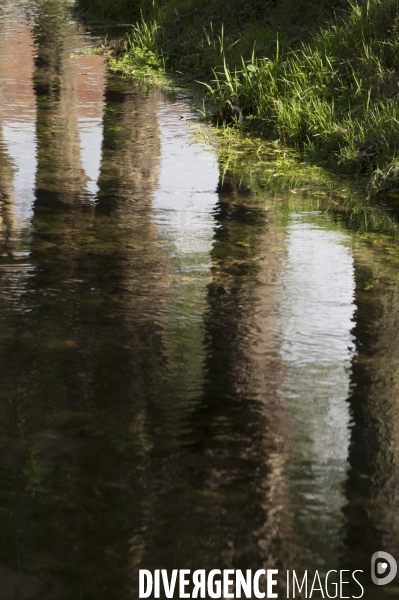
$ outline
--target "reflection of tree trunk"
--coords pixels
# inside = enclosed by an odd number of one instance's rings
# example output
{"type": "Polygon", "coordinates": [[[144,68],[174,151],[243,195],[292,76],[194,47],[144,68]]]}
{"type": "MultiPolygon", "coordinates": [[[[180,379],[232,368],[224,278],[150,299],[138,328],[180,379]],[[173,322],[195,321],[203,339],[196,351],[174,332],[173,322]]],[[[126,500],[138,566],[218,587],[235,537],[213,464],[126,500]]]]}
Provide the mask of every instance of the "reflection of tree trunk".
{"type": "Polygon", "coordinates": [[[104,121],[104,136],[101,171],[99,181],[99,199],[97,205],[97,216],[92,233],[103,244],[121,248],[112,255],[115,269],[107,275],[110,296],[127,303],[123,325],[129,338],[129,348],[134,352],[146,354],[149,362],[145,368],[127,353],[129,364],[126,368],[131,386],[130,394],[136,401],[150,394],[159,395],[159,363],[162,344],[160,336],[164,320],[157,316],[160,296],[164,298],[168,283],[168,265],[159,240],[157,229],[153,222],[151,208],[152,192],[157,184],[159,153],[159,138],[156,117],[158,102],[155,93],[145,97],[139,92],[118,78],[111,79],[106,95],[108,111],[104,121]],[[155,387],[152,391],[152,367],[155,387]]]}
{"type": "Polygon", "coordinates": [[[220,189],[220,205],[216,243],[213,250],[214,278],[209,290],[210,312],[208,322],[209,353],[208,368],[212,376],[205,395],[203,413],[206,417],[206,430],[197,438],[206,439],[205,443],[198,442],[209,459],[207,486],[221,489],[220,508],[227,507],[211,525],[214,530],[228,533],[224,552],[227,563],[243,569],[261,565],[267,568],[286,566],[289,555],[296,552],[288,506],[286,462],[289,451],[289,430],[286,415],[276,394],[283,377],[276,334],[278,330],[278,308],[274,285],[279,278],[284,251],[283,241],[272,215],[238,192],[227,176],[220,189]],[[240,492],[236,495],[237,481],[241,481],[240,492]]]}
{"type": "Polygon", "coordinates": [[[37,188],[39,193],[56,192],[61,202],[72,203],[77,200],[76,196],[84,193],[87,177],[82,169],[78,128],[77,63],[71,56],[76,46],[76,38],[67,31],[68,24],[57,21],[57,7],[52,1],[41,3],[41,14],[36,18],[35,35],[38,43],[34,79],[34,85],[37,96],[37,119],[38,157],[37,188]]]}
{"type": "MultiPolygon", "coordinates": [[[[399,296],[396,290],[379,288],[371,293],[365,290],[365,285],[370,276],[369,269],[360,263],[356,270],[356,298],[357,310],[355,334],[359,353],[353,363],[352,380],[354,387],[351,403],[354,425],[352,431],[349,477],[347,487],[348,504],[345,511],[348,517],[347,542],[349,555],[346,560],[355,568],[362,568],[369,574],[371,554],[379,550],[386,550],[399,559],[399,518],[397,497],[399,489],[399,416],[398,408],[399,366],[397,356],[399,352],[398,332],[399,322],[399,296]]],[[[374,593],[372,588],[366,592],[369,596],[374,593]]]]}
{"type": "Polygon", "coordinates": [[[278,315],[273,285],[278,277],[282,257],[280,236],[273,221],[265,225],[265,212],[250,200],[239,196],[226,180],[220,190],[220,204],[216,219],[215,245],[212,251],[213,267],[213,280],[209,287],[209,312],[206,318],[207,362],[205,392],[197,407],[182,426],[187,449],[159,465],[158,488],[154,495],[154,514],[162,516],[148,526],[147,536],[151,541],[150,549],[143,555],[142,563],[151,567],[218,568],[229,567],[245,569],[286,565],[289,555],[295,552],[286,489],[285,459],[289,450],[286,418],[276,394],[280,381],[278,346],[274,340],[278,315]]]}
{"type": "Polygon", "coordinates": [[[121,210],[128,214],[143,213],[150,223],[150,216],[147,210],[151,203],[151,193],[157,185],[158,175],[158,158],[160,146],[157,120],[158,102],[155,91],[146,95],[132,87],[128,88],[125,84],[116,77],[110,77],[110,85],[106,93],[107,109],[104,124],[104,134],[103,159],[99,184],[101,188],[99,210],[104,203],[104,211],[121,210]],[[112,203],[113,197],[121,200],[120,204],[112,203]],[[136,205],[139,199],[141,204],[136,205]]]}
{"type": "Polygon", "coordinates": [[[17,247],[15,237],[18,230],[18,222],[14,212],[15,198],[12,183],[15,172],[14,166],[7,152],[6,145],[1,134],[1,117],[0,120],[0,160],[1,164],[0,171],[0,239],[3,247],[7,254],[13,254],[17,247]]]}

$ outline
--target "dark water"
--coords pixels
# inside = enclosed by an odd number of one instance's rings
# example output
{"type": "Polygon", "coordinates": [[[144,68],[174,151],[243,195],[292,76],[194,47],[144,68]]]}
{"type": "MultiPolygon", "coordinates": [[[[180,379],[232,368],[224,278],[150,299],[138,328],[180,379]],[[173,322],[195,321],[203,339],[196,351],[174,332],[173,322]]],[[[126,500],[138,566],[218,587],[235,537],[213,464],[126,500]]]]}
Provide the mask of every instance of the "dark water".
{"type": "Polygon", "coordinates": [[[138,569],[278,568],[282,598],[286,570],[364,569],[365,598],[399,597],[397,584],[374,589],[370,583],[370,557],[377,550],[387,550],[399,559],[398,465],[399,437],[399,254],[396,239],[388,235],[356,234],[360,226],[352,213],[323,209],[285,197],[279,207],[267,193],[260,196],[236,186],[234,172],[220,177],[216,152],[193,140],[187,107],[107,73],[101,58],[78,52],[96,42],[74,20],[69,6],[60,0],[0,2],[0,599],[121,599],[138,597],[138,569]]]}

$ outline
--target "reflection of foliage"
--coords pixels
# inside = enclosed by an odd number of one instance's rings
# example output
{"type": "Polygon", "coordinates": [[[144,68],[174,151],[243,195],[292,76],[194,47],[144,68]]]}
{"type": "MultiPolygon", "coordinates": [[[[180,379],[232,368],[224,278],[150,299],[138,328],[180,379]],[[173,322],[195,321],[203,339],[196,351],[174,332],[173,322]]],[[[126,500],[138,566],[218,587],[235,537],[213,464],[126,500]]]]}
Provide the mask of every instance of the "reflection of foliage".
{"type": "Polygon", "coordinates": [[[81,236],[78,241],[83,244],[91,244],[95,242],[96,240],[97,239],[93,236],[88,235],[86,236],[81,236]]]}
{"type": "Polygon", "coordinates": [[[37,450],[31,449],[29,459],[25,465],[23,472],[26,478],[26,490],[41,493],[45,493],[48,491],[48,487],[52,472],[55,467],[54,461],[47,459],[41,455],[37,450]]]}
{"type": "Polygon", "coordinates": [[[207,127],[199,127],[195,133],[196,139],[213,147],[218,154],[222,181],[228,175],[239,189],[248,190],[257,196],[259,202],[275,208],[281,216],[286,215],[293,211],[323,211],[330,216],[331,221],[343,222],[345,228],[360,234],[389,232],[394,235],[398,230],[398,220],[394,211],[388,211],[378,203],[365,199],[363,178],[339,177],[333,175],[321,165],[303,160],[300,154],[281,146],[278,142],[266,142],[249,136],[230,128],[214,130],[207,127]]]}
{"type": "MultiPolygon", "coordinates": [[[[399,266],[399,247],[397,242],[398,226],[398,219],[395,211],[387,211],[385,207],[364,197],[364,179],[334,176],[320,166],[304,160],[300,155],[283,147],[278,143],[266,142],[246,135],[234,129],[226,128],[217,130],[201,127],[196,130],[196,139],[212,146],[218,153],[222,182],[226,180],[231,181],[238,190],[250,192],[259,206],[267,207],[275,212],[281,225],[288,224],[290,213],[306,213],[305,220],[318,226],[351,234],[354,246],[360,254],[368,257],[372,265],[372,278],[365,282],[364,288],[370,291],[378,285],[387,284],[396,285],[397,279],[396,271],[399,266]]],[[[234,243],[239,246],[248,247],[252,243],[241,237],[234,243]]]]}

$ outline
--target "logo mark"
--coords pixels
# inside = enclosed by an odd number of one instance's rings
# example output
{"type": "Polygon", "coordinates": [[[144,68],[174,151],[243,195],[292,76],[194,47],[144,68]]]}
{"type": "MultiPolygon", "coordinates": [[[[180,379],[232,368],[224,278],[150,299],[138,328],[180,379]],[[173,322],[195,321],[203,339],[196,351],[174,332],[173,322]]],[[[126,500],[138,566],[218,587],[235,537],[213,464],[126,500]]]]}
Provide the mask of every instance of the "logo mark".
{"type": "Polygon", "coordinates": [[[397,573],[397,565],[396,561],[393,556],[386,552],[382,551],[377,551],[379,552],[374,553],[371,560],[371,575],[373,583],[380,586],[385,585],[391,582],[395,577],[397,573]],[[380,576],[386,574],[383,578],[380,576]],[[388,571],[388,566],[390,568],[388,571]]]}

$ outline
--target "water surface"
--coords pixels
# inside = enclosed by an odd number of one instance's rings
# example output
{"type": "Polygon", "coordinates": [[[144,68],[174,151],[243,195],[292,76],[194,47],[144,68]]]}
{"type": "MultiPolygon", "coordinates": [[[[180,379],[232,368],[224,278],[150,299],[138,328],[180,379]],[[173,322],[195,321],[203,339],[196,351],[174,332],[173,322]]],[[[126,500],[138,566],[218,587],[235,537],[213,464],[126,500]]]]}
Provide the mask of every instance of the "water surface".
{"type": "MultiPolygon", "coordinates": [[[[0,571],[4,598],[136,599],[139,568],[279,568],[284,591],[284,569],[365,569],[363,584],[368,586],[370,554],[383,548],[399,558],[397,505],[399,412],[397,406],[398,248],[394,237],[380,233],[361,236],[352,214],[325,204],[323,197],[293,203],[289,193],[279,205],[270,191],[260,195],[237,185],[239,174],[230,171],[220,176],[217,152],[195,140],[188,107],[107,72],[102,58],[80,52],[98,41],[74,20],[69,4],[57,0],[0,2],[0,372],[0,571]]],[[[398,593],[394,583],[378,593],[398,593]]],[[[364,597],[378,597],[369,586],[364,597]]]]}

